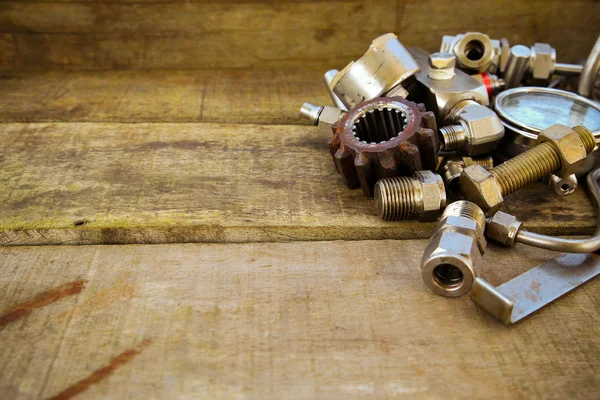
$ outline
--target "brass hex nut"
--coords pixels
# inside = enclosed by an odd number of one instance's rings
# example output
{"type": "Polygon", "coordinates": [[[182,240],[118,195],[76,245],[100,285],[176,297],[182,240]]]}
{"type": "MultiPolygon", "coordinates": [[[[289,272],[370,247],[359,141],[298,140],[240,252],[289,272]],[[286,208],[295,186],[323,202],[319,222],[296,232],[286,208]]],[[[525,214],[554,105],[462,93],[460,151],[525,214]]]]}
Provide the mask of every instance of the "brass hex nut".
{"type": "Polygon", "coordinates": [[[465,107],[458,115],[458,122],[470,133],[467,137],[468,142],[463,151],[468,155],[475,155],[488,153],[494,150],[499,142],[504,136],[505,131],[502,122],[494,111],[486,107],[476,104],[472,104],[465,107]]]}
{"type": "Polygon", "coordinates": [[[499,211],[498,211],[488,221],[486,229],[486,237],[489,239],[506,247],[514,247],[516,240],[516,236],[520,229],[522,224],[515,216],[499,211]]]}
{"type": "Polygon", "coordinates": [[[537,144],[548,142],[553,146],[560,158],[560,169],[553,173],[557,176],[563,178],[576,173],[583,167],[587,156],[587,152],[584,143],[576,132],[567,126],[556,124],[544,130],[538,135],[537,144]]]}
{"type": "Polygon", "coordinates": [[[500,188],[496,182],[494,175],[478,164],[474,164],[464,169],[459,179],[461,193],[465,199],[477,204],[487,215],[491,215],[497,211],[503,202],[503,197],[500,188]]]}
{"type": "Polygon", "coordinates": [[[492,62],[494,57],[494,49],[491,41],[488,35],[478,32],[468,32],[463,35],[456,35],[453,50],[457,57],[457,61],[460,67],[473,71],[480,72],[486,71],[492,62]]]}
{"type": "Polygon", "coordinates": [[[435,221],[446,206],[447,201],[445,187],[441,176],[430,171],[415,171],[415,178],[420,182],[423,210],[419,218],[420,221],[435,221]]]}

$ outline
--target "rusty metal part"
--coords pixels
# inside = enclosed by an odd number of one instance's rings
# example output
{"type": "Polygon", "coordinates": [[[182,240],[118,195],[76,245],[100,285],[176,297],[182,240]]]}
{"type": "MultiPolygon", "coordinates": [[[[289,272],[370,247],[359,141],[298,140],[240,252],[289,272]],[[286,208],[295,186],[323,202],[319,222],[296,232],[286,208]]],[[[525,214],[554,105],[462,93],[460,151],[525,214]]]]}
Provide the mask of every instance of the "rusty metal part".
{"type": "Polygon", "coordinates": [[[586,155],[595,150],[595,143],[593,134],[584,127],[580,126],[572,129],[558,124],[550,127],[541,132],[538,138],[538,145],[523,153],[488,171],[478,165],[473,165],[464,169],[459,181],[463,197],[479,205],[486,213],[493,214],[501,205],[504,197],[540,179],[553,173],[562,176],[568,176],[575,172],[585,161],[586,155]]]}
{"type": "Polygon", "coordinates": [[[317,106],[307,102],[306,102],[301,106],[300,114],[303,118],[308,119],[313,125],[318,126],[319,130],[326,134],[332,134],[332,126],[344,115],[344,111],[338,108],[329,106],[317,106]]]}
{"type": "Polygon", "coordinates": [[[563,254],[537,266],[505,283],[496,288],[480,277],[476,278],[471,293],[471,299],[505,325],[513,324],[530,315],[538,310],[600,274],[600,256],[593,254],[563,254]]]}
{"type": "Polygon", "coordinates": [[[458,201],[449,205],[444,212],[424,253],[421,265],[423,279],[428,288],[439,295],[450,297],[461,296],[469,291],[474,281],[481,273],[483,266],[483,261],[482,257],[486,249],[487,243],[484,236],[485,224],[485,216],[482,210],[476,205],[468,201],[458,201]]]}
{"type": "Polygon", "coordinates": [[[457,63],[460,69],[472,72],[482,72],[486,71],[492,67],[493,71],[497,69],[500,63],[500,58],[501,46],[498,40],[492,41],[488,35],[478,32],[466,32],[468,33],[451,36],[444,36],[442,40],[440,51],[453,53],[457,58],[457,63]]]}
{"type": "Polygon", "coordinates": [[[386,95],[391,96],[398,96],[402,91],[393,90],[418,72],[419,66],[410,54],[394,34],[389,33],[376,38],[372,43],[369,49],[358,61],[350,63],[334,77],[330,84],[335,94],[348,109],[353,108],[362,102],[386,95]]]}
{"type": "MultiPolygon", "coordinates": [[[[487,89],[484,83],[473,78],[464,72],[458,69],[454,70],[455,76],[450,79],[432,79],[430,75],[432,75],[431,67],[430,54],[424,50],[419,48],[412,48],[409,50],[421,68],[420,72],[416,75],[417,82],[414,86],[410,88],[411,95],[409,98],[414,101],[425,104],[426,108],[434,113],[439,124],[445,123],[451,111],[459,102],[469,101],[487,106],[489,105],[489,98],[487,89]]],[[[435,63],[439,64],[436,59],[435,63]]]]}
{"type": "Polygon", "coordinates": [[[445,184],[447,192],[451,194],[459,193],[460,189],[459,184],[459,179],[465,167],[475,164],[479,164],[487,170],[491,170],[494,166],[493,160],[492,156],[485,156],[473,157],[457,155],[451,155],[444,158],[439,164],[437,169],[440,173],[445,184]]]}
{"type": "Polygon", "coordinates": [[[587,186],[591,197],[596,209],[597,227],[594,236],[580,239],[570,239],[554,237],[530,232],[523,229],[521,223],[512,215],[499,211],[489,220],[486,235],[489,239],[502,244],[507,247],[512,247],[518,242],[528,245],[545,249],[556,251],[572,253],[586,253],[598,251],[600,246],[600,168],[589,173],[586,179],[587,186]]]}
{"type": "Polygon", "coordinates": [[[487,153],[493,151],[504,136],[504,126],[502,122],[494,111],[477,103],[467,102],[463,102],[451,112],[454,124],[442,127],[439,131],[442,142],[442,146],[445,151],[461,151],[467,155],[475,155],[487,153]]]}
{"type": "Polygon", "coordinates": [[[389,98],[385,97],[364,102],[347,113],[334,127],[334,135],[329,144],[330,151],[337,170],[348,187],[353,188],[360,185],[365,195],[372,197],[374,186],[377,180],[389,177],[412,175],[417,170],[433,170],[436,164],[439,145],[436,130],[435,118],[431,112],[427,112],[422,104],[417,104],[399,97],[389,98]]]}
{"type": "Polygon", "coordinates": [[[413,177],[400,177],[386,178],[378,181],[375,186],[374,204],[376,215],[385,220],[398,220],[417,219],[421,221],[435,221],[446,206],[446,194],[444,184],[441,176],[430,171],[416,171],[413,177]]]}

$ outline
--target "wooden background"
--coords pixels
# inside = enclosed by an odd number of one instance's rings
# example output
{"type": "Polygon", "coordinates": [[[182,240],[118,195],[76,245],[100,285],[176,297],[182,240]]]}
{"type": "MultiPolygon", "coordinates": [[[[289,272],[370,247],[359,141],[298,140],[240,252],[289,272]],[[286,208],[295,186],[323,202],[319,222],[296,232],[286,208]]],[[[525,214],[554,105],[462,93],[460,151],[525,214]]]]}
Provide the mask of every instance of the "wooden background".
{"type": "MultiPolygon", "coordinates": [[[[504,328],[466,298],[448,299],[431,294],[423,285],[418,264],[433,224],[381,221],[372,214],[372,200],[344,187],[332,164],[326,144],[328,138],[299,118],[301,103],[329,104],[321,75],[329,68],[341,68],[361,55],[374,37],[392,30],[405,45],[437,50],[442,35],[478,30],[519,43],[549,42],[557,48],[559,61],[581,62],[598,36],[600,1],[323,1],[24,0],[0,2],[0,245],[0,363],[0,398],[274,398],[600,398],[599,281],[594,281],[513,327],[504,328]]],[[[535,231],[563,235],[590,234],[595,228],[594,212],[582,189],[565,201],[539,183],[508,197],[506,207],[535,231]]],[[[489,245],[483,277],[496,286],[556,254],[521,246],[509,251],[489,245]]]]}

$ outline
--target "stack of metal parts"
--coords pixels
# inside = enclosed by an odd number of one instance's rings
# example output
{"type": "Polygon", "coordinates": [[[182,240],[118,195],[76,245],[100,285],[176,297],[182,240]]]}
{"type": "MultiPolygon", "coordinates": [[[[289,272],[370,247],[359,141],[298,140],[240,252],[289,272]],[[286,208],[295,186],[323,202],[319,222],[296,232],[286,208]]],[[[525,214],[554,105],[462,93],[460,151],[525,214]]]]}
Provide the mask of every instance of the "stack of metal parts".
{"type": "MultiPolygon", "coordinates": [[[[600,106],[594,98],[600,65],[600,37],[584,65],[558,63],[555,49],[549,44],[537,43],[530,47],[518,44],[511,46],[507,39],[491,39],[484,33],[471,32],[442,38],[440,52],[431,54],[419,48],[406,49],[392,32],[376,38],[364,55],[341,70],[330,70],[325,75],[325,82],[335,106],[316,106],[305,102],[300,113],[330,137],[329,147],[336,169],[349,188],[361,187],[366,196],[374,197],[375,213],[384,220],[402,220],[439,221],[424,253],[421,266],[425,284],[435,293],[452,298],[470,292],[473,300],[506,324],[519,320],[600,273],[600,257],[592,253],[600,249],[600,230],[592,238],[572,240],[550,237],[526,231],[516,217],[499,211],[505,197],[538,180],[545,180],[558,196],[567,196],[577,189],[577,177],[597,167],[600,159],[594,156],[600,140],[600,106]],[[483,259],[488,240],[509,247],[519,243],[569,253],[559,256],[496,288],[481,278],[483,259]],[[537,291],[544,295],[526,296],[532,281],[545,286],[537,291]],[[573,88],[576,79],[578,94],[557,88],[573,88]]],[[[588,174],[587,185],[596,204],[600,204],[600,168],[588,174]]]]}

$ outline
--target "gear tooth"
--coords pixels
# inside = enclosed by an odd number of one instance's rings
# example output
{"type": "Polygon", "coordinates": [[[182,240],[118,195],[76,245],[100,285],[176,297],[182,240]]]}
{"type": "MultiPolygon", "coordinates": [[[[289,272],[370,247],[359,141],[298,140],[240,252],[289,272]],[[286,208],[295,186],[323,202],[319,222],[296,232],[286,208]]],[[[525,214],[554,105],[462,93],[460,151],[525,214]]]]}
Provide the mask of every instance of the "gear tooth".
{"type": "Polygon", "coordinates": [[[397,170],[398,166],[393,154],[389,151],[379,153],[379,159],[378,157],[379,165],[378,165],[380,170],[378,174],[380,178],[387,177],[393,177],[397,176],[397,170]]]}
{"type": "Polygon", "coordinates": [[[328,145],[330,152],[331,156],[333,157],[337,151],[341,146],[341,143],[339,139],[339,135],[337,133],[328,141],[328,145]]]}
{"type": "Polygon", "coordinates": [[[420,158],[424,169],[435,170],[437,163],[437,150],[439,147],[438,135],[433,130],[426,128],[421,128],[417,133],[417,142],[420,150],[421,156],[420,158]]]}
{"type": "Polygon", "coordinates": [[[351,152],[342,145],[335,153],[333,157],[334,163],[339,174],[343,176],[344,182],[349,188],[353,188],[358,186],[359,182],[354,165],[353,157],[351,152]]]}
{"type": "Polygon", "coordinates": [[[375,177],[372,165],[371,160],[362,153],[357,151],[354,161],[354,166],[361,186],[365,195],[369,197],[373,197],[373,187],[375,183],[375,177]]]}
{"type": "Polygon", "coordinates": [[[400,153],[398,165],[399,169],[402,173],[402,175],[410,175],[412,172],[422,170],[422,165],[420,155],[420,151],[418,147],[410,143],[402,143],[398,148],[400,153]]]}

